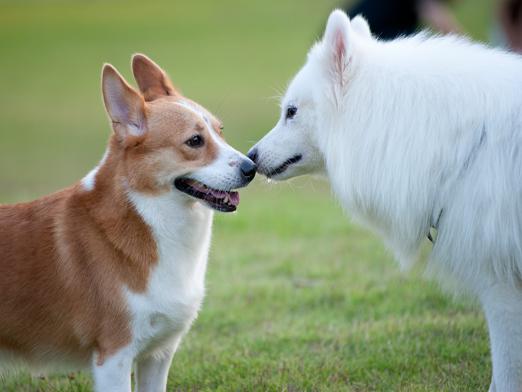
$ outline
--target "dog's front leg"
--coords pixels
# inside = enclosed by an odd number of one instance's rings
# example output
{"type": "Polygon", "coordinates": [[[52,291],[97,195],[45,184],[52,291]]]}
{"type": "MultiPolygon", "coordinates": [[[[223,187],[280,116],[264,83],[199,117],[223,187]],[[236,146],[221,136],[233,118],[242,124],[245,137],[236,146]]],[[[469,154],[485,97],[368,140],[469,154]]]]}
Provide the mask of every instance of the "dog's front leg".
{"type": "Polygon", "coordinates": [[[94,354],[93,359],[92,371],[94,382],[94,390],[97,392],[131,392],[131,377],[133,358],[128,349],[124,349],[106,358],[100,358],[99,354],[94,354]]]}
{"type": "Polygon", "coordinates": [[[496,284],[481,295],[482,304],[484,309],[489,329],[491,348],[493,372],[490,391],[515,392],[522,392],[522,292],[516,288],[506,284],[496,284]]]}
{"type": "Polygon", "coordinates": [[[181,339],[177,338],[174,342],[169,344],[165,349],[157,353],[152,354],[139,358],[137,361],[135,372],[135,376],[136,392],[166,392],[168,375],[173,356],[178,346],[181,339]]]}

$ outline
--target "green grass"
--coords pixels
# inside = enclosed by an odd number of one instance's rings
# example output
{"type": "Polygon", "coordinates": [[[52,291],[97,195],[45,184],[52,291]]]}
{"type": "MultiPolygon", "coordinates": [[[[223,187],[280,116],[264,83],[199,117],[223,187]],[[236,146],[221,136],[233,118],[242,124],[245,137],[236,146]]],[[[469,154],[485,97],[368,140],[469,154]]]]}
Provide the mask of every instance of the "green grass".
{"type": "MultiPolygon", "coordinates": [[[[238,214],[217,216],[208,274],[208,294],[202,312],[175,357],[169,379],[169,390],[273,391],[486,391],[490,373],[487,334],[482,315],[472,305],[446,297],[434,284],[424,280],[419,272],[403,275],[376,237],[350,223],[330,195],[327,183],[305,179],[275,186],[259,179],[243,193],[238,214]]],[[[304,61],[306,50],[319,33],[329,11],[337,4],[334,0],[270,1],[208,0],[195,2],[169,1],[97,1],[0,1],[0,203],[26,200],[51,192],[80,178],[97,163],[103,152],[109,129],[100,99],[99,76],[102,62],[111,62],[130,78],[129,59],[132,52],[143,51],[165,67],[181,90],[223,118],[229,142],[244,151],[271,127],[279,114],[274,98],[304,61]]],[[[87,391],[92,387],[88,374],[58,375],[42,380],[21,375],[0,379],[0,391],[87,391]]],[[[487,37],[488,0],[464,0],[456,9],[464,26],[479,40],[487,37]]]]}

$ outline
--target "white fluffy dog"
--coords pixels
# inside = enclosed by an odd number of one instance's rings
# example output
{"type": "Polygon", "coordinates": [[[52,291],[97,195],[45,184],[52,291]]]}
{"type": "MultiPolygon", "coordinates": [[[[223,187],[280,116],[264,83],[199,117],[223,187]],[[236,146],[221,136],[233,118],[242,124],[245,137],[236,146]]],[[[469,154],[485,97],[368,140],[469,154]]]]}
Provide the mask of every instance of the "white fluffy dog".
{"type": "Polygon", "coordinates": [[[252,148],[249,155],[258,164],[259,172],[278,181],[311,172],[327,174],[336,195],[349,213],[379,233],[405,268],[415,262],[421,244],[433,227],[438,230],[429,264],[444,282],[452,279],[462,289],[478,298],[483,307],[489,327],[493,362],[493,373],[490,391],[507,392],[522,391],[522,58],[453,36],[431,37],[425,34],[384,42],[372,37],[366,21],[359,16],[350,21],[343,11],[334,11],[329,18],[323,40],[310,49],[306,63],[292,81],[282,101],[282,115],[275,128],[252,148]]]}

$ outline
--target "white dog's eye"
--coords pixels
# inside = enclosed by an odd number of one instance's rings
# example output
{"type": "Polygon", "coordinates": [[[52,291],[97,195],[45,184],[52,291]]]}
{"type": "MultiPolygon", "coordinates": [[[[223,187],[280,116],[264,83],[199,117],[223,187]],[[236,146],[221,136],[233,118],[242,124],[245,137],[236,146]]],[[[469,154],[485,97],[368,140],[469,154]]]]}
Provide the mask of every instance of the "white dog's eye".
{"type": "Polygon", "coordinates": [[[295,106],[288,106],[286,110],[286,119],[293,119],[297,113],[297,107],[295,106]]]}

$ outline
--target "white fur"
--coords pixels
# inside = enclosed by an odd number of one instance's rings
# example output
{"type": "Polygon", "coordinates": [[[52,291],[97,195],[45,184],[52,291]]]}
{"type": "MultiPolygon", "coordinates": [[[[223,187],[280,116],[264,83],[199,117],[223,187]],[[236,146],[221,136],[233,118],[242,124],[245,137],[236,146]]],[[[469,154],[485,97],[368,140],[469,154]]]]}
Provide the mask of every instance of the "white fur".
{"type": "Polygon", "coordinates": [[[100,167],[104,164],[107,158],[109,152],[108,149],[107,149],[102,158],[99,164],[86,175],[81,181],[81,183],[83,187],[86,191],[92,191],[95,187],[96,177],[100,167]]]}
{"type": "Polygon", "coordinates": [[[170,341],[173,334],[181,334],[187,329],[199,310],[204,294],[204,278],[210,241],[213,212],[198,202],[192,202],[188,206],[184,196],[175,192],[160,196],[147,196],[132,192],[130,196],[133,203],[147,224],[151,227],[158,246],[159,260],[150,277],[147,291],[143,294],[127,293],[127,299],[133,315],[133,330],[139,352],[155,352],[158,344],[162,348],[162,340],[170,341]]]}
{"type": "Polygon", "coordinates": [[[330,16],[323,41],[312,47],[306,63],[291,83],[282,103],[283,113],[276,127],[255,146],[261,172],[270,172],[275,162],[283,162],[296,153],[303,152],[303,160],[275,178],[282,179],[312,171],[326,171],[335,194],[350,214],[379,233],[405,268],[417,261],[418,251],[431,226],[438,226],[438,236],[430,259],[429,270],[437,273],[440,280],[458,282],[458,289],[475,295],[482,302],[490,330],[493,360],[493,391],[522,391],[522,57],[490,48],[456,36],[433,37],[423,34],[382,43],[365,33],[361,21],[353,28],[343,12],[336,11],[330,16]],[[290,121],[285,119],[285,109],[289,104],[298,106],[298,114],[290,121]]]}

